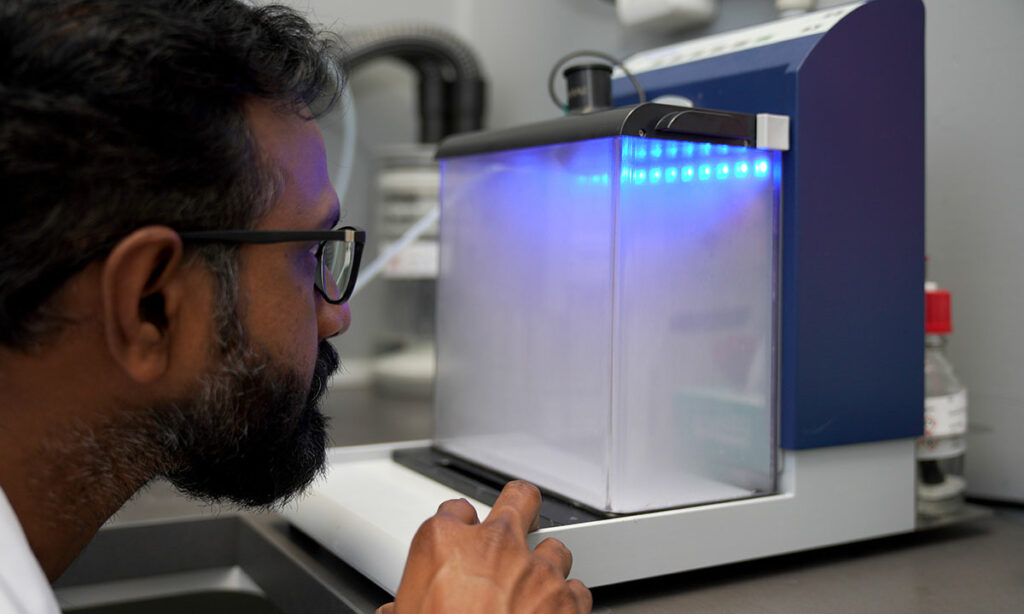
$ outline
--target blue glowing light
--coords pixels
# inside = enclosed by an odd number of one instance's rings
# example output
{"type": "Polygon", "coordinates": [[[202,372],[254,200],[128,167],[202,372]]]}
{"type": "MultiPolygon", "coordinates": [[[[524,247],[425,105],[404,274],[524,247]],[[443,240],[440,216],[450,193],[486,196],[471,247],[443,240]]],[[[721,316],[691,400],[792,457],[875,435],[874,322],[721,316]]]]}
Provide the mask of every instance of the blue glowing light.
{"type": "MultiPolygon", "coordinates": [[[[625,185],[654,185],[684,183],[696,180],[703,182],[715,179],[715,183],[735,181],[750,181],[755,178],[779,181],[778,168],[766,152],[746,147],[707,143],[624,137],[621,152],[621,182],[625,185]]],[[[598,171],[576,175],[579,183],[597,186],[607,185],[614,175],[598,171]]]]}

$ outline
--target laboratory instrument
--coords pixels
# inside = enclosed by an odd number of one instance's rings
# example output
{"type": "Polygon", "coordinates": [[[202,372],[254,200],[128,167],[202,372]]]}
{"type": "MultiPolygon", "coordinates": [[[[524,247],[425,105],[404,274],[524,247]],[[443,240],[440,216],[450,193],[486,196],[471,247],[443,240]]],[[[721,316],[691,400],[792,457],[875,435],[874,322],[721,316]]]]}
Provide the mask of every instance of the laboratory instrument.
{"type": "Polygon", "coordinates": [[[293,522],[387,590],[395,591],[415,528],[445,499],[468,496],[483,516],[504,479],[530,478],[546,492],[541,529],[529,539],[559,538],[574,552],[573,575],[594,586],[916,530],[915,447],[923,430],[924,136],[923,7],[920,0],[877,0],[852,4],[639,53],[624,62],[653,100],[669,95],[693,100],[695,109],[638,101],[633,84],[618,70],[612,86],[614,108],[517,128],[455,136],[443,142],[435,438],[429,441],[332,450],[330,477],[287,513],[293,522]]]}

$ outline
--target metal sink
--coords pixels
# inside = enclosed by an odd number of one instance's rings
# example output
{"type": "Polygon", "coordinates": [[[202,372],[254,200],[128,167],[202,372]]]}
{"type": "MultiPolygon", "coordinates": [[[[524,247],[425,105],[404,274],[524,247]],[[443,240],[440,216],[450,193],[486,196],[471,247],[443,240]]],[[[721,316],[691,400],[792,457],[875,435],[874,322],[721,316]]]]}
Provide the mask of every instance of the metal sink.
{"type": "Polygon", "coordinates": [[[237,515],[167,520],[115,525],[103,529],[54,585],[58,600],[65,614],[160,614],[164,612],[274,614],[321,612],[370,613],[391,597],[276,515],[237,515]]]}
{"type": "Polygon", "coordinates": [[[260,594],[251,594],[229,590],[211,590],[171,595],[134,598],[125,601],[111,602],[106,598],[102,604],[67,607],[62,611],[68,614],[136,614],[144,612],[148,614],[179,614],[186,611],[195,614],[217,613],[222,614],[281,614],[281,610],[260,594]]]}

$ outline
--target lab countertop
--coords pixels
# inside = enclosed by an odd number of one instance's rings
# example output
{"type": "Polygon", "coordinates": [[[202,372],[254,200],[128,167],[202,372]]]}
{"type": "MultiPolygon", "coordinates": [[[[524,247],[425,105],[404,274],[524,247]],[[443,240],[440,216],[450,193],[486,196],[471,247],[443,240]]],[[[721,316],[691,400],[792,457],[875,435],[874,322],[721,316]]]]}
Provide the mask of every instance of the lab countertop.
{"type": "MultiPolygon", "coordinates": [[[[1024,612],[1024,508],[995,506],[990,517],[942,528],[678,574],[594,589],[594,613],[661,613],[694,612],[720,613],[867,612],[1024,612]]],[[[429,437],[432,426],[429,405],[424,401],[382,398],[359,388],[329,395],[324,410],[332,418],[330,426],[333,445],[349,445],[429,437]]],[[[389,596],[274,513],[246,514],[314,564],[307,569],[353,594],[354,602],[364,604],[368,613],[389,596]]],[[[184,499],[165,483],[157,482],[141,492],[110,521],[111,526],[143,520],[225,514],[225,510],[184,499]]]]}

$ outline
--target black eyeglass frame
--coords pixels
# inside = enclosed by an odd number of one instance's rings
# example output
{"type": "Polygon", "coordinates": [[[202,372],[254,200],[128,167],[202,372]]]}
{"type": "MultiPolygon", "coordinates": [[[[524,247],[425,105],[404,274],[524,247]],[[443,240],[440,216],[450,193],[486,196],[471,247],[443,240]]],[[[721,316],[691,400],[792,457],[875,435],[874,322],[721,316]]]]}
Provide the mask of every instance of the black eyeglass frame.
{"type": "Polygon", "coordinates": [[[344,304],[351,296],[355,287],[367,232],[357,227],[347,226],[331,230],[218,230],[177,232],[183,241],[214,242],[257,244],[266,244],[307,241],[319,241],[315,256],[320,270],[314,286],[323,299],[331,304],[344,304]],[[327,269],[322,258],[326,242],[339,241],[353,244],[352,271],[344,289],[339,288],[340,298],[336,299],[330,298],[323,286],[325,282],[324,274],[332,274],[327,269]]]}

